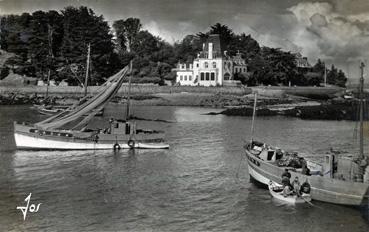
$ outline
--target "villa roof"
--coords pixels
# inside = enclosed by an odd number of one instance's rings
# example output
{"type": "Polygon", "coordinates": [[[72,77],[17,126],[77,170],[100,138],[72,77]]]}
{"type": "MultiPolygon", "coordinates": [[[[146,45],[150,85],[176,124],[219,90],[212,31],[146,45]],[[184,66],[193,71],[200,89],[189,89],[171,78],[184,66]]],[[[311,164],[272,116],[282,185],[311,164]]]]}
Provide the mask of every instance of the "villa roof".
{"type": "Polygon", "coordinates": [[[221,54],[222,52],[221,44],[220,42],[220,38],[218,34],[210,34],[205,43],[205,47],[204,50],[207,51],[208,51],[208,44],[211,43],[213,44],[213,52],[217,52],[221,54]]]}

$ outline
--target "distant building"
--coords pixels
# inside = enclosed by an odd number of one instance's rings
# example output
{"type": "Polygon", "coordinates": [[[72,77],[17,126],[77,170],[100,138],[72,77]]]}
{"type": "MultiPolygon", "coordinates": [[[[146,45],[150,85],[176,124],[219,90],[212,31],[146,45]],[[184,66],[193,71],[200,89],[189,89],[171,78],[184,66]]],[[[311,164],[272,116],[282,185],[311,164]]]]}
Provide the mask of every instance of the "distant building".
{"type": "MultiPolygon", "coordinates": [[[[38,80],[37,82],[37,86],[47,86],[47,82],[42,80],[38,80]]],[[[56,84],[55,80],[50,80],[49,82],[49,86],[56,86],[56,84]]]]}
{"type": "Polygon", "coordinates": [[[295,54],[295,59],[296,65],[299,71],[306,72],[311,71],[313,67],[312,67],[308,61],[307,57],[301,57],[303,56],[299,53],[295,54]]]}
{"type": "Polygon", "coordinates": [[[198,86],[211,86],[236,85],[241,82],[234,80],[234,73],[247,73],[247,66],[245,60],[242,58],[240,53],[232,57],[228,56],[226,51],[222,52],[220,42],[219,35],[214,34],[209,36],[208,40],[203,45],[203,49],[192,63],[178,63],[176,68],[172,70],[176,72],[176,82],[181,85],[198,86]]]}

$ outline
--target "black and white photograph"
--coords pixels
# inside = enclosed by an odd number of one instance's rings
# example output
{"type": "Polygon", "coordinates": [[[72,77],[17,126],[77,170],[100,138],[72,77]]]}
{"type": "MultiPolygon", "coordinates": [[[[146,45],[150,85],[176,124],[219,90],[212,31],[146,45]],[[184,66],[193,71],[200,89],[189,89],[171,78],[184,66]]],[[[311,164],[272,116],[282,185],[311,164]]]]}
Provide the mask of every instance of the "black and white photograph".
{"type": "Polygon", "coordinates": [[[210,231],[281,232],[369,232],[369,0],[0,0],[0,231],[93,231],[152,232],[173,231],[206,232],[210,231]]]}

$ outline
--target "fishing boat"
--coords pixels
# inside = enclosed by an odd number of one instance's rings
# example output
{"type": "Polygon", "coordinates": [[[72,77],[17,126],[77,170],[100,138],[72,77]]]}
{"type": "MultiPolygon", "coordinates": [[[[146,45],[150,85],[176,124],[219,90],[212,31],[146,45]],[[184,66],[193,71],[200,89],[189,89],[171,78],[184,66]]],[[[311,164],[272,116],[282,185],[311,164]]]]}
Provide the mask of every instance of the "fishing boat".
{"type": "MultiPolygon", "coordinates": [[[[127,116],[125,120],[117,119],[110,119],[108,123],[109,125],[102,129],[87,129],[87,125],[94,116],[103,109],[106,104],[115,96],[122,85],[125,78],[131,69],[127,66],[111,77],[100,87],[97,94],[89,99],[86,97],[68,109],[35,124],[21,123],[14,122],[14,135],[17,149],[56,150],[86,150],[109,149],[115,149],[113,150],[136,148],[149,149],[165,149],[170,147],[164,141],[164,132],[160,131],[140,129],[136,127],[136,123],[127,116]]],[[[129,103],[126,111],[129,112],[129,103]]]]}
{"type": "MultiPolygon", "coordinates": [[[[38,105],[34,104],[32,108],[36,109],[39,114],[46,115],[54,115],[63,111],[69,110],[70,106],[66,105],[38,105]]],[[[95,116],[103,116],[104,113],[104,109],[100,110],[95,116]]]]}
{"type": "MultiPolygon", "coordinates": [[[[54,115],[68,109],[70,107],[66,105],[56,105],[51,103],[51,104],[47,102],[49,89],[50,77],[50,70],[49,68],[48,74],[45,99],[46,103],[44,104],[34,104],[33,107],[35,109],[41,114],[44,115],[54,115]]],[[[84,90],[84,97],[86,97],[87,96],[87,92],[89,73],[90,69],[91,57],[90,52],[91,54],[91,47],[90,42],[87,47],[87,58],[86,65],[85,78],[84,83],[80,82],[81,86],[83,86],[84,90]]],[[[49,55],[52,59],[53,57],[52,46],[51,47],[52,39],[52,31],[49,26],[49,55]]],[[[103,116],[104,112],[104,109],[102,109],[94,116],[103,116]]],[[[76,78],[79,82],[79,79],[75,73],[76,78]]]]}
{"type": "Polygon", "coordinates": [[[270,180],[268,185],[269,191],[273,198],[274,198],[280,201],[290,204],[298,204],[310,202],[311,200],[310,194],[306,194],[304,193],[300,196],[299,196],[295,193],[285,196],[284,197],[283,190],[284,189],[283,185],[281,185],[275,182],[271,181],[270,180]]]}
{"type": "Polygon", "coordinates": [[[40,114],[47,115],[55,115],[53,114],[59,113],[68,108],[70,107],[68,106],[59,106],[43,104],[43,105],[34,104],[32,108],[36,109],[40,114]]]}
{"type": "Polygon", "coordinates": [[[281,183],[282,178],[282,174],[287,166],[291,170],[292,178],[298,177],[301,180],[307,180],[311,187],[311,199],[336,204],[369,207],[369,164],[368,157],[364,155],[363,148],[363,110],[364,106],[363,83],[364,85],[363,72],[364,64],[362,63],[361,67],[360,90],[359,104],[360,106],[360,155],[344,156],[337,154],[329,154],[325,156],[323,162],[315,162],[300,156],[299,154],[288,152],[280,148],[253,139],[254,125],[256,110],[257,95],[255,93],[253,116],[251,130],[251,141],[244,145],[244,149],[247,159],[249,175],[255,180],[263,184],[268,186],[270,181],[281,183]]]}

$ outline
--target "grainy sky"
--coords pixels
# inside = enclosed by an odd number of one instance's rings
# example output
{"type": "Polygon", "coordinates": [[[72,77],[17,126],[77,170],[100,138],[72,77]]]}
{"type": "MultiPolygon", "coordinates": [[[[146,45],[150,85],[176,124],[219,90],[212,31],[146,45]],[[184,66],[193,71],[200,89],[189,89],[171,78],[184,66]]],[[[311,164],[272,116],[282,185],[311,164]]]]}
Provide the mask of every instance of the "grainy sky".
{"type": "Polygon", "coordinates": [[[97,15],[102,14],[111,24],[114,20],[132,17],[137,17],[141,19],[145,29],[171,43],[180,40],[186,35],[208,30],[210,26],[218,22],[226,24],[237,33],[242,32],[250,34],[262,44],[268,46],[279,47],[285,50],[298,51],[307,56],[313,65],[318,57],[322,58],[328,64],[334,63],[347,72],[351,79],[358,79],[358,60],[369,60],[369,0],[255,0],[0,0],[0,14],[18,14],[24,12],[33,12],[37,10],[59,10],[69,5],[85,5],[93,9],[97,15]]]}

